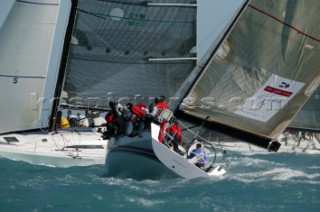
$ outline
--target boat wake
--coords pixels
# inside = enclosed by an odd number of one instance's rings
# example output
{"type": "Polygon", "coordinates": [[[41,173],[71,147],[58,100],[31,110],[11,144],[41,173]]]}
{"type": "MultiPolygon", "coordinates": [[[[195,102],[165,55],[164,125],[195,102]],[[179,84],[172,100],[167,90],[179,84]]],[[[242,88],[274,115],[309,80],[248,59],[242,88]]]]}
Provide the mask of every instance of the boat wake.
{"type": "Polygon", "coordinates": [[[301,182],[311,184],[320,184],[320,167],[312,164],[306,166],[301,164],[295,164],[294,161],[287,160],[280,162],[276,162],[265,158],[261,158],[237,157],[232,164],[234,168],[230,167],[228,175],[227,173],[227,178],[245,183],[250,183],[268,181],[284,181],[288,183],[301,182]]]}

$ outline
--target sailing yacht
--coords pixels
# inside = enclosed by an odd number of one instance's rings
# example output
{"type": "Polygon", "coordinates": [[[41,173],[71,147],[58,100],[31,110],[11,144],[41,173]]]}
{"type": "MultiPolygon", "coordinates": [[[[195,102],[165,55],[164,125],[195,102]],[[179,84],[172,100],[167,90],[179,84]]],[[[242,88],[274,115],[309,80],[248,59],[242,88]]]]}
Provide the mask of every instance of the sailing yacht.
{"type": "Polygon", "coordinates": [[[35,0],[21,1],[14,1],[4,20],[0,30],[0,83],[1,87],[0,96],[1,100],[0,107],[1,120],[0,125],[0,156],[15,160],[20,160],[34,164],[63,167],[76,166],[84,166],[96,164],[104,164],[107,142],[101,138],[101,134],[92,129],[74,128],[62,130],[56,129],[48,133],[48,118],[51,114],[52,104],[56,96],[55,92],[58,82],[59,69],[69,17],[72,6],[70,1],[50,0],[35,0]]]}
{"type": "MultiPolygon", "coordinates": [[[[281,150],[281,136],[319,85],[320,75],[318,70],[319,46],[319,29],[318,22],[313,20],[320,6],[317,0],[307,4],[301,1],[281,1],[253,0],[244,2],[234,20],[221,37],[220,42],[214,43],[209,51],[192,71],[188,78],[175,95],[177,97],[175,115],[181,123],[186,122],[195,124],[212,133],[221,133],[243,143],[245,142],[267,152],[281,150]]],[[[120,172],[119,161],[116,156],[118,152],[131,154],[131,158],[138,157],[151,158],[156,161],[147,138],[148,134],[141,139],[132,140],[125,138],[110,140],[107,157],[113,158],[107,165],[111,170],[120,172]]],[[[128,163],[134,160],[121,158],[128,163]]],[[[293,147],[283,149],[293,152],[293,147]]],[[[131,165],[137,167],[139,163],[135,162],[131,165]]],[[[187,126],[184,130],[188,130],[192,127],[187,126]]],[[[238,148],[239,152],[245,149],[238,148]]],[[[246,151],[252,146],[247,146],[246,151]]]]}
{"type": "MultiPolygon", "coordinates": [[[[17,157],[19,153],[35,158],[41,154],[59,159],[58,155],[69,158],[71,163],[88,164],[85,159],[94,159],[92,164],[99,163],[105,159],[107,140],[101,140],[101,134],[77,129],[70,129],[56,132],[54,120],[58,111],[64,108],[70,109],[99,111],[109,110],[109,101],[117,101],[123,105],[128,102],[136,103],[141,101],[152,102],[154,97],[164,95],[168,97],[172,96],[189,75],[196,64],[196,3],[188,1],[174,1],[161,0],[154,2],[138,1],[98,1],[76,0],[69,1],[49,0],[45,1],[31,0],[15,2],[1,30],[1,40],[8,45],[2,45],[2,64],[8,66],[1,69],[3,81],[8,85],[10,95],[4,92],[0,94],[4,100],[8,96],[13,97],[1,106],[1,114],[6,115],[5,119],[11,121],[1,123],[1,145],[7,148],[1,155],[12,159],[23,159],[17,157]],[[6,51],[14,45],[19,48],[21,43],[28,44],[11,53],[6,51]],[[9,34],[14,30],[19,31],[27,30],[25,38],[20,36],[16,33],[9,34]],[[17,109],[7,112],[17,99],[22,101],[14,105],[17,109]],[[45,129],[45,131],[32,132],[39,129],[45,129]],[[17,59],[16,53],[20,54],[21,59],[17,59]],[[14,64],[12,60],[19,60],[14,64]],[[34,52],[31,55],[25,52],[34,52]]],[[[131,142],[137,140],[139,144],[142,139],[132,138],[131,142]]],[[[159,167],[163,166],[152,154],[159,167]]],[[[112,161],[111,153],[107,160],[112,161]]],[[[148,136],[150,141],[150,132],[145,132],[148,136]]],[[[41,160],[40,164],[45,164],[45,160],[41,160]]],[[[48,165],[54,165],[52,159],[48,165]]],[[[22,160],[33,162],[27,158],[22,160]]]]}
{"type": "MultiPolygon", "coordinates": [[[[154,77],[149,77],[147,81],[160,79],[160,81],[153,83],[160,86],[162,90],[155,90],[152,86],[150,90],[145,91],[139,90],[145,97],[151,94],[154,98],[162,95],[166,96],[171,108],[175,108],[178,99],[175,94],[178,90],[188,79],[187,77],[193,75],[193,71],[197,65],[195,59],[198,59],[195,49],[197,49],[197,38],[194,36],[197,35],[198,15],[198,8],[199,2],[190,3],[190,1],[156,1],[163,4],[152,4],[142,10],[153,10],[166,15],[162,17],[156,17],[154,21],[149,20],[144,24],[155,22],[160,22],[167,23],[166,27],[169,27],[170,31],[160,32],[165,34],[162,38],[170,40],[165,42],[173,46],[169,48],[173,50],[167,55],[157,53],[164,46],[149,47],[156,50],[153,54],[158,55],[159,58],[148,61],[154,63],[157,61],[160,73],[166,73],[166,75],[161,74],[161,79],[157,72],[154,77]],[[189,41],[189,43],[185,49],[185,57],[181,57],[176,48],[189,41]],[[168,69],[177,70],[177,73],[184,73],[182,78],[171,81],[176,74],[169,75],[168,69]],[[165,37],[177,31],[177,27],[179,31],[175,39],[180,39],[171,43],[172,38],[165,37]],[[173,84],[175,87],[169,90],[165,90],[162,88],[170,88],[173,84]],[[186,65],[188,62],[189,66],[183,67],[180,65],[186,65]],[[162,83],[167,81],[170,83],[162,83]]],[[[108,143],[107,164],[107,172],[109,176],[124,176],[135,177],[139,176],[146,177],[158,177],[164,174],[168,175],[168,171],[159,160],[155,154],[152,146],[151,137],[152,131],[143,131],[140,136],[132,137],[124,136],[111,138],[108,143]]],[[[194,135],[187,130],[188,122],[183,129],[186,133],[185,141],[191,141],[194,135]]],[[[141,5],[136,5],[137,9],[141,9],[141,5]]],[[[121,80],[127,79],[124,75],[121,80]]],[[[148,64],[148,68],[152,64],[148,64]]],[[[173,173],[170,169],[169,173],[173,173]]],[[[148,69],[148,72],[153,71],[148,69]]],[[[155,35],[151,34],[149,37],[155,35]]],[[[135,101],[140,102],[139,99],[135,101]]]]}

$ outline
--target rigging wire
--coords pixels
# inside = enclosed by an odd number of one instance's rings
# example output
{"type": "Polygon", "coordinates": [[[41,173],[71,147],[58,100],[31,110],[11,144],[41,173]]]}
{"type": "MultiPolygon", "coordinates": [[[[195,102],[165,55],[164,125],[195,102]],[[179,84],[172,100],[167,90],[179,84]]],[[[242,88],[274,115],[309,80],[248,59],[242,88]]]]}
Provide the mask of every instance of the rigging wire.
{"type": "Polygon", "coordinates": [[[269,17],[286,26],[292,29],[297,32],[297,33],[307,37],[315,41],[320,42],[320,39],[318,39],[304,32],[289,24],[270,14],[265,11],[254,6],[249,4],[248,7],[249,7],[263,14],[264,14],[269,17]]]}

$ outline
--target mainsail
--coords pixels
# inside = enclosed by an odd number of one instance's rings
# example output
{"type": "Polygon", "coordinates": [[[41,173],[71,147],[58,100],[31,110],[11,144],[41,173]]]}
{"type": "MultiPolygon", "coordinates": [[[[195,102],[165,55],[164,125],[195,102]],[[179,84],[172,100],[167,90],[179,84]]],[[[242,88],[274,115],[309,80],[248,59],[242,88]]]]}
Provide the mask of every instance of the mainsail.
{"type": "Polygon", "coordinates": [[[271,141],[277,138],[288,125],[319,84],[320,74],[319,70],[320,42],[320,23],[317,15],[320,8],[320,4],[317,0],[303,1],[254,0],[246,2],[234,25],[203,68],[195,78],[193,87],[189,90],[184,98],[176,115],[182,118],[200,122],[206,120],[205,126],[268,149],[277,151],[279,144],[271,141]]]}
{"type": "Polygon", "coordinates": [[[0,96],[1,100],[0,105],[0,114],[1,118],[0,127],[0,133],[34,129],[41,127],[45,127],[51,109],[50,101],[54,94],[54,88],[56,81],[56,74],[58,70],[58,65],[60,61],[62,40],[65,30],[65,26],[60,18],[65,17],[62,13],[67,13],[68,7],[67,1],[53,0],[31,0],[25,1],[17,0],[13,4],[1,27],[0,32],[0,96]],[[60,24],[56,23],[60,20],[60,24]]]}
{"type": "Polygon", "coordinates": [[[189,75],[196,64],[196,1],[184,0],[161,0],[153,1],[131,0],[79,0],[76,9],[75,19],[65,73],[62,96],[66,100],[62,104],[79,107],[107,108],[109,101],[132,101],[139,96],[146,102],[150,99],[162,95],[168,97],[172,96],[189,75]]]}

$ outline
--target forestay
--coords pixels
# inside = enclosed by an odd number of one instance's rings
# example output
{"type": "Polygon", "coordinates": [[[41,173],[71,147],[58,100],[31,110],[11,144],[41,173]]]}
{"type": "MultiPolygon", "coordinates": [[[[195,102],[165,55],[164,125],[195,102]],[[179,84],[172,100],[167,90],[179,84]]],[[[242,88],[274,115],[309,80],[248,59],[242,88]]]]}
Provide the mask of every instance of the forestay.
{"type": "Polygon", "coordinates": [[[168,97],[172,96],[189,75],[196,64],[196,53],[194,49],[196,45],[196,1],[184,0],[161,0],[153,1],[131,0],[106,0],[102,1],[94,0],[79,0],[76,13],[75,26],[73,30],[63,89],[63,95],[68,105],[99,107],[107,107],[110,100],[120,100],[130,101],[136,96],[142,96],[146,102],[150,98],[162,95],[168,97]]]}
{"type": "Polygon", "coordinates": [[[198,76],[194,84],[185,97],[177,114],[181,118],[191,118],[199,122],[209,116],[205,125],[244,140],[276,151],[279,146],[271,147],[269,141],[278,137],[288,125],[315,89],[319,83],[320,49],[319,41],[320,37],[320,25],[318,13],[320,9],[320,2],[316,0],[304,1],[253,0],[247,2],[242,13],[232,28],[198,76]]]}

